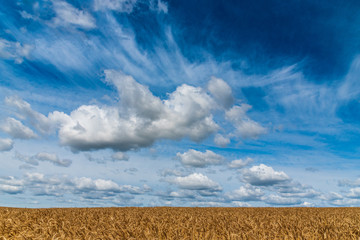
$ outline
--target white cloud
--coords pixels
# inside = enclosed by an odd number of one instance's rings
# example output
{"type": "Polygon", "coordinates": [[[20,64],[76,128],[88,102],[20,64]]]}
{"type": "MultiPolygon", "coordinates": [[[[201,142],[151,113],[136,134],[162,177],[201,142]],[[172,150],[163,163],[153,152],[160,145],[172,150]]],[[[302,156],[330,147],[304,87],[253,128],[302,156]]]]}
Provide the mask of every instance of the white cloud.
{"type": "Polygon", "coordinates": [[[54,131],[54,122],[52,121],[44,115],[32,109],[29,103],[28,103],[16,96],[12,96],[10,97],[6,97],[5,100],[5,104],[14,108],[17,112],[19,118],[29,120],[30,123],[35,129],[44,134],[46,133],[48,134],[54,131]]]}
{"type": "Polygon", "coordinates": [[[276,186],[278,193],[283,197],[287,197],[306,198],[314,198],[320,195],[320,192],[314,190],[311,186],[307,186],[296,182],[290,181],[292,182],[285,182],[276,186]]]}
{"type": "Polygon", "coordinates": [[[54,10],[57,16],[53,19],[53,23],[56,25],[72,25],[80,28],[87,29],[91,29],[96,27],[95,19],[87,12],[83,10],[80,10],[76,8],[70,4],[64,1],[53,1],[54,10]]]}
{"type": "Polygon", "coordinates": [[[175,140],[187,137],[194,141],[199,141],[207,137],[218,129],[218,125],[213,120],[211,112],[214,108],[213,99],[201,89],[187,85],[179,86],[173,93],[169,94],[169,99],[162,100],[152,94],[148,88],[138,83],[131,77],[115,71],[105,70],[106,77],[106,81],[115,85],[119,93],[121,101],[119,106],[110,106],[84,105],[73,111],[69,115],[62,113],[56,112],[49,114],[49,118],[56,122],[61,122],[59,132],[59,136],[61,144],[69,146],[74,150],[87,150],[109,148],[120,151],[125,151],[149,146],[159,139],[171,139],[175,140]]]}
{"type": "Polygon", "coordinates": [[[28,44],[21,44],[20,42],[16,42],[10,41],[3,39],[0,38],[0,58],[11,60],[14,60],[16,64],[21,64],[24,60],[25,59],[29,59],[32,49],[33,51],[33,46],[32,46],[28,44]]]}
{"type": "Polygon", "coordinates": [[[236,207],[252,207],[252,205],[246,202],[234,201],[231,203],[236,207]]]}
{"type": "Polygon", "coordinates": [[[231,161],[228,165],[229,168],[238,169],[242,168],[248,165],[253,162],[253,159],[248,157],[244,160],[240,159],[231,161]]]}
{"type": "Polygon", "coordinates": [[[11,139],[7,138],[0,138],[0,151],[10,151],[13,147],[13,141],[11,139]]]}
{"type": "Polygon", "coordinates": [[[222,147],[226,147],[230,142],[230,138],[226,137],[224,137],[224,136],[220,134],[216,134],[214,139],[214,143],[219,146],[222,147]]]}
{"type": "Polygon", "coordinates": [[[97,11],[103,11],[110,10],[114,11],[121,12],[131,13],[133,10],[137,2],[137,0],[94,0],[94,10],[97,11]]]}
{"type": "Polygon", "coordinates": [[[263,127],[258,123],[250,119],[246,114],[246,113],[250,108],[251,110],[251,106],[247,104],[243,104],[240,106],[234,106],[225,113],[226,117],[226,119],[230,121],[234,126],[235,127],[238,134],[243,138],[256,138],[266,133],[266,129],[263,127]]]}
{"type": "Polygon", "coordinates": [[[15,154],[15,158],[21,161],[31,165],[35,166],[39,165],[39,161],[46,161],[51,163],[57,166],[65,167],[69,167],[72,163],[72,161],[68,159],[61,159],[54,153],[40,152],[33,156],[29,156],[23,155],[17,152],[15,154]]]}
{"type": "Polygon", "coordinates": [[[343,206],[350,207],[357,206],[357,208],[360,204],[360,203],[359,199],[336,199],[338,200],[331,201],[330,204],[337,206],[343,206]]]}
{"type": "Polygon", "coordinates": [[[222,190],[222,189],[219,184],[213,181],[206,176],[200,173],[194,173],[184,177],[176,177],[173,181],[173,183],[177,185],[179,188],[191,190],[205,190],[218,191],[222,190]]]}
{"type": "Polygon", "coordinates": [[[350,191],[346,196],[350,198],[360,198],[360,187],[355,187],[357,188],[352,188],[348,191],[350,191]]]}
{"type": "Polygon", "coordinates": [[[28,156],[20,154],[19,152],[15,152],[15,158],[20,161],[24,162],[31,165],[35,166],[39,165],[39,164],[38,160],[33,157],[28,156]]]}
{"type": "Polygon", "coordinates": [[[264,194],[264,192],[259,188],[255,188],[250,185],[245,185],[247,186],[241,186],[240,188],[229,193],[226,193],[225,196],[231,200],[246,201],[259,201],[260,199],[264,194]]]}
{"type": "Polygon", "coordinates": [[[203,154],[202,152],[191,149],[186,152],[182,153],[177,153],[177,157],[181,162],[183,165],[191,167],[201,167],[199,168],[205,167],[209,165],[217,165],[222,163],[225,159],[224,157],[213,152],[209,150],[206,150],[203,154]]]}
{"type": "Polygon", "coordinates": [[[54,153],[40,152],[34,156],[34,158],[40,161],[47,161],[57,166],[65,167],[69,167],[72,163],[72,161],[68,159],[61,159],[55,154],[54,153]]]}
{"type": "Polygon", "coordinates": [[[120,190],[120,186],[114,182],[110,180],[98,179],[92,180],[91,178],[83,177],[81,178],[76,178],[72,181],[74,185],[77,190],[86,191],[106,191],[119,192],[120,190]]]}
{"type": "Polygon", "coordinates": [[[0,180],[0,191],[10,194],[15,194],[22,193],[23,191],[24,181],[20,180],[17,179],[11,176],[7,177],[1,177],[0,180]]]}
{"type": "MultiPolygon", "coordinates": [[[[145,86],[135,81],[132,77],[113,70],[105,70],[105,81],[117,89],[120,99],[117,105],[110,106],[102,105],[82,105],[68,114],[56,111],[50,113],[46,116],[32,109],[30,104],[17,97],[7,97],[5,101],[7,105],[14,107],[19,117],[26,120],[42,134],[50,134],[58,131],[58,136],[61,144],[69,147],[74,151],[85,151],[109,148],[121,152],[150,146],[156,141],[162,139],[178,140],[188,138],[196,142],[202,141],[220,129],[219,125],[214,121],[212,113],[217,110],[225,110],[216,103],[215,99],[203,89],[185,84],[177,87],[175,91],[167,95],[167,99],[163,100],[156,96],[145,86]]],[[[242,137],[255,137],[265,130],[259,125],[246,117],[247,104],[240,107],[236,106],[226,112],[226,118],[233,123],[239,124],[235,127],[242,137]],[[247,123],[253,126],[248,128],[247,123]]],[[[213,78],[210,86],[217,84],[223,85],[226,90],[229,86],[221,80],[213,78]]],[[[224,144],[230,139],[222,139],[216,137],[218,143],[224,144]]],[[[223,96],[214,90],[218,96],[223,96]]]]}
{"type": "Polygon", "coordinates": [[[0,125],[0,130],[10,135],[11,137],[21,139],[27,139],[36,138],[37,136],[31,129],[23,125],[20,121],[13,118],[8,117],[2,125],[0,125]]]}
{"type": "Polygon", "coordinates": [[[324,200],[326,200],[331,201],[344,199],[344,197],[340,194],[336,192],[330,192],[326,194],[321,196],[320,198],[324,200]]]}
{"type": "Polygon", "coordinates": [[[112,155],[111,157],[113,161],[128,161],[129,159],[128,155],[124,154],[126,153],[121,152],[117,152],[113,154],[112,155]]]}
{"type": "Polygon", "coordinates": [[[263,164],[259,164],[261,165],[250,167],[252,168],[242,170],[242,179],[246,182],[256,186],[269,186],[289,181],[291,179],[283,172],[278,171],[280,172],[275,171],[272,167],[267,166],[263,164]]]}
{"type": "Polygon", "coordinates": [[[158,12],[162,12],[166,14],[168,13],[168,7],[167,3],[160,0],[158,0],[157,3],[157,8],[158,12]]]}
{"type": "Polygon", "coordinates": [[[229,85],[223,80],[219,78],[212,77],[208,84],[208,89],[215,99],[222,107],[227,108],[231,107],[234,103],[234,99],[232,95],[232,91],[229,85]]]}
{"type": "Polygon", "coordinates": [[[266,203],[276,205],[293,205],[300,204],[302,202],[301,199],[297,198],[287,198],[272,194],[263,199],[266,203]]]}

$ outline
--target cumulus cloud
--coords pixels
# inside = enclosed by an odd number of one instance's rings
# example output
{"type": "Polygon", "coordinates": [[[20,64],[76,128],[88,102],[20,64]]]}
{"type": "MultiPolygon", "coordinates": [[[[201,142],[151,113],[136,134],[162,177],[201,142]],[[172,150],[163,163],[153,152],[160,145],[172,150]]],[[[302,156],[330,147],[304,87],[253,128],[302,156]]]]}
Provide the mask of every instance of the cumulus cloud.
{"type": "MultiPolygon", "coordinates": [[[[111,85],[117,89],[120,100],[117,105],[83,105],[74,110],[69,114],[57,111],[51,112],[46,116],[32,109],[30,104],[17,97],[9,97],[5,99],[6,104],[14,108],[19,118],[26,119],[40,134],[51,134],[57,132],[61,144],[69,147],[74,151],[84,151],[104,149],[109,148],[115,151],[123,152],[151,146],[156,141],[162,139],[178,140],[186,138],[199,143],[220,129],[219,125],[214,121],[212,113],[217,110],[224,110],[208,92],[201,88],[185,84],[178,86],[174,92],[168,94],[166,99],[161,99],[153,94],[147,87],[135,81],[132,77],[113,70],[105,70],[105,82],[111,85]]],[[[236,106],[226,111],[226,119],[233,123],[238,124],[235,136],[239,134],[244,137],[254,137],[259,135],[264,129],[259,125],[248,118],[243,107],[236,106]],[[243,125],[249,123],[256,127],[252,128],[243,125]]],[[[213,78],[210,86],[216,84],[224,85],[223,89],[228,89],[226,83],[221,80],[213,78]]],[[[230,139],[216,137],[217,144],[226,144],[230,139]]],[[[221,94],[213,90],[213,94],[220,98],[221,94]]]]}
{"type": "Polygon", "coordinates": [[[184,177],[176,177],[172,182],[178,186],[179,188],[191,190],[205,190],[216,191],[220,191],[222,190],[221,186],[217,183],[213,181],[206,176],[200,173],[194,173],[184,177]]]}
{"type": "Polygon", "coordinates": [[[54,10],[57,16],[53,19],[53,23],[58,26],[60,25],[64,26],[70,25],[84,29],[92,29],[96,27],[96,23],[94,18],[87,12],[83,10],[80,10],[76,8],[70,4],[64,1],[54,1],[53,4],[54,10]]]}
{"type": "Polygon", "coordinates": [[[226,147],[230,142],[230,138],[224,136],[220,134],[216,134],[214,139],[214,143],[219,146],[222,147],[226,147]]]}
{"type": "Polygon", "coordinates": [[[40,152],[34,156],[34,158],[40,161],[47,161],[57,166],[65,167],[69,167],[72,163],[72,161],[68,159],[61,159],[55,154],[54,153],[40,152]]]}
{"type": "Polygon", "coordinates": [[[0,125],[0,130],[10,135],[11,137],[19,139],[27,139],[36,138],[37,136],[31,129],[26,126],[23,125],[19,120],[12,118],[8,117],[2,125],[0,125]]]}
{"type": "Polygon", "coordinates": [[[218,104],[225,108],[228,108],[232,106],[234,102],[234,99],[232,95],[232,91],[229,85],[223,80],[219,78],[212,77],[208,84],[208,88],[209,92],[213,95],[215,99],[218,104]]]}
{"type": "Polygon", "coordinates": [[[138,83],[131,77],[115,71],[110,70],[105,71],[106,77],[106,81],[114,85],[117,89],[121,99],[120,106],[106,106],[100,107],[96,105],[84,105],[75,110],[69,115],[64,113],[54,112],[50,117],[55,121],[61,121],[59,132],[59,136],[61,144],[69,146],[75,151],[94,150],[94,149],[111,148],[117,151],[125,151],[149,146],[159,139],[171,139],[175,140],[187,137],[194,141],[199,141],[207,137],[218,129],[218,125],[213,120],[211,112],[214,106],[212,98],[201,89],[187,85],[179,86],[173,93],[169,94],[169,99],[162,100],[151,93],[148,88],[138,83]]]}
{"type": "Polygon", "coordinates": [[[182,153],[177,153],[177,157],[181,162],[184,165],[190,167],[198,167],[202,168],[211,165],[218,165],[222,163],[225,159],[224,157],[213,152],[209,150],[207,150],[204,152],[205,153],[191,149],[186,152],[182,153]]]}
{"type": "Polygon", "coordinates": [[[244,169],[242,172],[242,180],[246,182],[256,186],[269,186],[285,182],[290,180],[290,179],[284,172],[280,171],[276,171],[271,167],[267,166],[263,164],[261,164],[257,166],[254,166],[248,169],[244,169]]]}
{"type": "Polygon", "coordinates": [[[259,188],[255,188],[250,185],[245,185],[247,186],[242,186],[238,189],[231,192],[225,194],[226,197],[231,200],[244,201],[259,201],[260,199],[264,194],[264,192],[259,188]]]}
{"type": "Polygon", "coordinates": [[[225,116],[226,114],[226,119],[230,121],[233,125],[235,128],[237,133],[243,138],[256,138],[266,133],[267,132],[265,128],[263,127],[258,123],[249,118],[246,114],[246,113],[250,108],[251,110],[251,106],[247,104],[243,104],[240,106],[234,106],[230,109],[226,111],[225,116]]]}
{"type": "Polygon", "coordinates": [[[97,11],[103,11],[110,10],[114,11],[121,12],[131,13],[133,10],[137,2],[137,0],[94,0],[94,10],[97,11]]]}
{"type": "Polygon", "coordinates": [[[219,184],[210,179],[206,176],[200,173],[194,173],[184,177],[179,177],[175,178],[174,182],[179,188],[191,190],[204,190],[217,191],[221,191],[222,189],[219,184]]]}
{"type": "Polygon", "coordinates": [[[83,177],[81,178],[75,178],[72,182],[77,190],[86,191],[104,191],[119,192],[120,190],[120,186],[114,182],[110,180],[99,179],[93,180],[91,178],[83,177]]]}
{"type": "Polygon", "coordinates": [[[13,147],[13,141],[11,139],[7,138],[0,138],[0,151],[10,151],[13,147]]]}
{"type": "Polygon", "coordinates": [[[248,158],[244,159],[246,160],[240,159],[231,161],[228,165],[229,168],[235,169],[239,169],[244,167],[248,165],[253,162],[253,159],[248,157],[248,158]]]}

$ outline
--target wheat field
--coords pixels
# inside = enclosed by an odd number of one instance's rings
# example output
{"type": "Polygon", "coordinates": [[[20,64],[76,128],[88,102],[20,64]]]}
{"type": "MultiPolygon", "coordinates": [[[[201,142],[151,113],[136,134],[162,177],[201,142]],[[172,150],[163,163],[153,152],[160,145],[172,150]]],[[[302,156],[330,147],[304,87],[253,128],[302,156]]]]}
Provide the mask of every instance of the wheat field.
{"type": "Polygon", "coordinates": [[[360,239],[360,208],[172,208],[168,207],[140,208],[131,207],[127,208],[64,208],[42,209],[0,208],[0,239],[100,239],[356,239],[360,239]]]}

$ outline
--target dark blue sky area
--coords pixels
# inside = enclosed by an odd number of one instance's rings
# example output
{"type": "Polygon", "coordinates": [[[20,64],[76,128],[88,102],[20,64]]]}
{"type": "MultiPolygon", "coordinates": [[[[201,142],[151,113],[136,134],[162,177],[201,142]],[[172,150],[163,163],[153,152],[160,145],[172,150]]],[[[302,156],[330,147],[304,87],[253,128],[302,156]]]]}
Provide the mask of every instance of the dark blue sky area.
{"type": "Polygon", "coordinates": [[[197,1],[170,1],[170,11],[178,27],[177,37],[185,54],[190,57],[195,57],[192,49],[188,47],[190,43],[198,47],[206,49],[222,59],[239,56],[248,62],[246,71],[255,72],[264,72],[281,66],[300,62],[304,63],[304,72],[308,75],[312,75],[312,79],[327,80],[342,76],[348,69],[349,64],[359,49],[359,16],[358,12],[360,1],[282,1],[278,0],[264,1],[202,1],[197,1]]]}

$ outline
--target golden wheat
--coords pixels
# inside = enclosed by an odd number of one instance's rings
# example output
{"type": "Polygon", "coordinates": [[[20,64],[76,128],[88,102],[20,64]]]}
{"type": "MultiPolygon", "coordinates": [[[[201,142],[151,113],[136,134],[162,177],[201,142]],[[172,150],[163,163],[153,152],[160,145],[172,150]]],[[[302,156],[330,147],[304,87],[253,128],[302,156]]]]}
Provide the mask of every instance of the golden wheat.
{"type": "Polygon", "coordinates": [[[360,208],[171,208],[167,207],[145,208],[71,208],[37,209],[0,208],[0,239],[72,239],[193,239],[356,239],[360,239],[360,208]]]}

